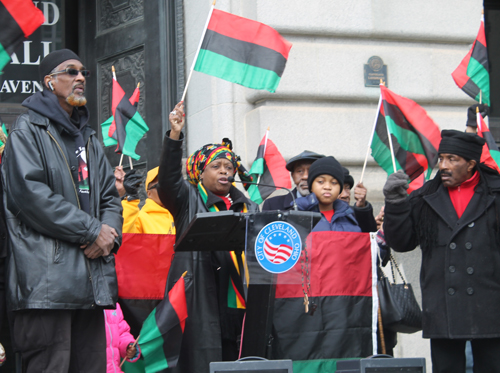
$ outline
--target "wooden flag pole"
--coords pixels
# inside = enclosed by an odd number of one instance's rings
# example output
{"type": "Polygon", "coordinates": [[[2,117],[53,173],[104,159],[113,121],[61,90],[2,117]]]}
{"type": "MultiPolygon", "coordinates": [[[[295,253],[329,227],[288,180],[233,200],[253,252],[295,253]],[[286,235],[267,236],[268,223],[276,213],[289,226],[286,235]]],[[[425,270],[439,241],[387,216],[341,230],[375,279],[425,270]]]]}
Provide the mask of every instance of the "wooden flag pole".
{"type": "Polygon", "coordinates": [[[394,173],[397,172],[394,152],[392,139],[387,122],[386,120],[386,125],[388,136],[390,146],[392,162],[393,164],[393,171],[394,173]]]}
{"type": "Polygon", "coordinates": [[[123,162],[123,158],[124,156],[122,152],[120,159],[119,166],[120,167],[121,167],[123,162]]]}
{"type": "Polygon", "coordinates": [[[116,81],[117,79],[116,80],[116,75],[114,65],[112,65],[112,75],[114,80],[116,81]]]}
{"type": "Polygon", "coordinates": [[[187,91],[192,75],[201,47],[203,41],[206,33],[207,29],[209,23],[216,3],[216,0],[214,0],[211,6],[207,20],[197,49],[190,71],[186,84],[181,100],[181,102],[184,101],[187,91]]]}
{"type": "MultiPolygon", "coordinates": [[[[268,136],[270,128],[271,127],[268,127],[265,135],[264,148],[264,158],[265,156],[265,152],[266,152],[268,136]]],[[[259,174],[258,179],[256,182],[257,184],[260,183],[260,179],[262,175],[260,175],[259,174]]]]}
{"type": "MultiPolygon", "coordinates": [[[[133,347],[135,347],[137,344],[140,337],[140,334],[134,342],[132,346],[133,347]]],[[[126,359],[126,356],[121,362],[120,367],[119,365],[120,369],[124,363],[126,359]]]]}
{"type": "Polygon", "coordinates": [[[372,143],[379,115],[382,102],[382,94],[380,94],[379,100],[377,108],[377,114],[376,114],[371,134],[369,141],[367,150],[363,167],[361,176],[359,182],[360,184],[361,182],[362,184],[365,171],[367,164],[368,157],[370,153],[370,150],[372,143]]]}
{"type": "Polygon", "coordinates": [[[132,158],[129,156],[128,155],[130,168],[132,171],[133,167],[132,158]]]}

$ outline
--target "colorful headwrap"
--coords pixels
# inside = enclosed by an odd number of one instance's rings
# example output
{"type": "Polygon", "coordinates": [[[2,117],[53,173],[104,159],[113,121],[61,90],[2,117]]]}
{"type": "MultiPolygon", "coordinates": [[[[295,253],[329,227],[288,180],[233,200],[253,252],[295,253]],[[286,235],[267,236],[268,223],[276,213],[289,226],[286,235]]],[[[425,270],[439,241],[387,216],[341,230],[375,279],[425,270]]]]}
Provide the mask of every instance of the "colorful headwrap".
{"type": "Polygon", "coordinates": [[[222,158],[227,159],[232,163],[234,168],[238,171],[240,178],[244,183],[245,189],[247,188],[246,182],[252,181],[252,177],[241,163],[240,157],[235,154],[232,150],[232,142],[228,139],[224,137],[222,144],[208,144],[203,146],[193,153],[186,161],[186,170],[189,182],[194,185],[198,184],[200,180],[200,176],[208,164],[217,159],[221,159],[222,158]]]}

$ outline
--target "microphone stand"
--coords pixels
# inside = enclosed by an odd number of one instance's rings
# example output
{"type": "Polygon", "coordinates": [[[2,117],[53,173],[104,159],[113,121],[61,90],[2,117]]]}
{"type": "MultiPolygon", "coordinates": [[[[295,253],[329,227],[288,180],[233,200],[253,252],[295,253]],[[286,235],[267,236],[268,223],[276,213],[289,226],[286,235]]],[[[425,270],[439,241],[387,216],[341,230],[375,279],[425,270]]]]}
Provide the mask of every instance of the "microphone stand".
{"type": "Polygon", "coordinates": [[[298,208],[297,206],[295,197],[291,191],[288,188],[280,186],[266,184],[251,182],[236,181],[234,177],[228,177],[228,181],[231,183],[236,182],[244,184],[250,184],[259,186],[272,187],[270,188],[282,189],[286,190],[292,197],[293,203],[293,209],[298,212],[298,208]]]}

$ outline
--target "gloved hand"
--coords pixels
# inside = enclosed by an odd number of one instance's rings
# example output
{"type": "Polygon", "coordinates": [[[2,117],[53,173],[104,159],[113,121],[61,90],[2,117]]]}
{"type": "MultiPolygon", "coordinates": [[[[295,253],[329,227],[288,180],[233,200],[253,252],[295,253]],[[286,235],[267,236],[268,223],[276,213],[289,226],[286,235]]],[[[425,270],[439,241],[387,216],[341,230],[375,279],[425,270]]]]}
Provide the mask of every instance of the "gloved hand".
{"type": "Polygon", "coordinates": [[[140,199],[139,193],[139,189],[142,181],[142,174],[136,172],[135,168],[127,172],[124,178],[123,184],[126,191],[127,197],[129,201],[137,199],[140,199]]]}
{"type": "Polygon", "coordinates": [[[488,105],[486,104],[474,104],[469,107],[467,113],[467,117],[468,117],[466,125],[467,126],[475,128],[477,127],[476,108],[479,108],[479,111],[483,118],[488,115],[489,109],[488,105]]]}
{"type": "Polygon", "coordinates": [[[402,170],[398,170],[397,172],[390,175],[389,176],[383,188],[383,192],[385,197],[385,201],[394,204],[402,202],[406,199],[408,186],[409,178],[402,170]]]}

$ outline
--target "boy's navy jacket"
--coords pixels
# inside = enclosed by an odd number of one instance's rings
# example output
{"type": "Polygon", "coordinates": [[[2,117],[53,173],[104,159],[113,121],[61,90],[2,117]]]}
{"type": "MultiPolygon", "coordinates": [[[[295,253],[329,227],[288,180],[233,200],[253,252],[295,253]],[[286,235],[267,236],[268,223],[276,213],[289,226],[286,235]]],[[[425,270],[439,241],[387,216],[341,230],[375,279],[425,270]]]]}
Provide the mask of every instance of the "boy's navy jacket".
{"type": "MultiPolygon", "coordinates": [[[[312,232],[323,231],[337,231],[358,232],[362,232],[354,215],[354,212],[348,204],[347,202],[337,199],[333,203],[334,214],[330,223],[324,216],[323,216],[314,228],[312,232]]],[[[299,210],[304,211],[310,211],[319,212],[319,201],[313,192],[307,196],[298,198],[296,202],[299,210]]]]}

